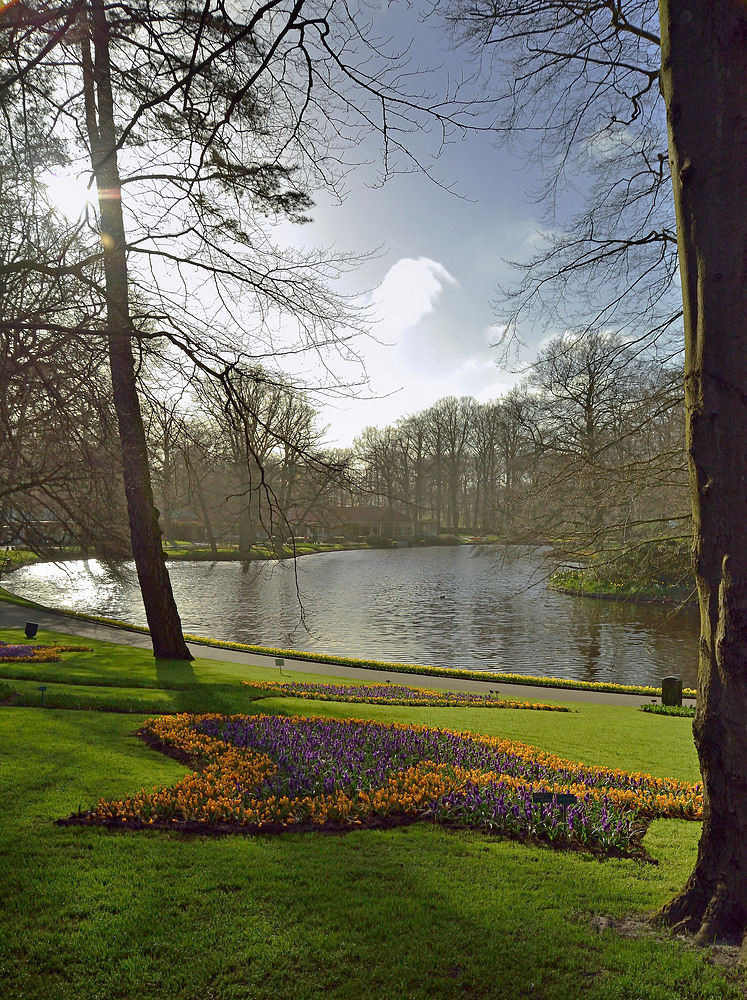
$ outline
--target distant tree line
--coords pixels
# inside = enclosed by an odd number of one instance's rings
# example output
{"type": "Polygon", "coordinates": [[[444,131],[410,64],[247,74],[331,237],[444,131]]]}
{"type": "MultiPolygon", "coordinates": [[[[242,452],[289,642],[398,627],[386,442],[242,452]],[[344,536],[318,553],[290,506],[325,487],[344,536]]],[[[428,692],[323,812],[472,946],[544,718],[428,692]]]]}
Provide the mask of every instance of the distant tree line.
{"type": "Polygon", "coordinates": [[[626,541],[664,534],[687,534],[688,505],[683,426],[682,375],[678,365],[662,364],[615,333],[599,332],[582,336],[559,335],[544,348],[520,384],[500,399],[481,404],[471,397],[449,397],[386,428],[369,428],[355,441],[354,458],[365,493],[381,504],[402,505],[414,514],[435,518],[442,530],[498,535],[506,539],[575,541],[582,549],[596,548],[612,539],[626,541]]]}
{"type": "Polygon", "coordinates": [[[171,394],[153,380],[144,382],[146,423],[156,499],[167,539],[198,538],[214,551],[229,543],[246,559],[257,541],[277,544],[294,534],[315,533],[314,526],[334,524],[335,509],[375,506],[410,518],[414,537],[443,533],[494,536],[507,541],[551,541],[573,558],[616,545],[634,546],[649,539],[683,539],[690,531],[683,431],[682,372],[676,364],[662,363],[615,333],[601,332],[585,336],[562,335],[543,348],[521,383],[501,398],[481,404],[471,397],[448,397],[389,426],[367,428],[348,449],[326,449],[316,410],[305,393],[260,369],[197,380],[185,391],[171,394]]]}
{"type": "MultiPolygon", "coordinates": [[[[471,397],[448,397],[389,426],[367,428],[347,450],[325,448],[317,411],[306,393],[261,367],[227,369],[219,375],[202,372],[178,384],[156,356],[143,356],[140,386],[155,498],[165,539],[203,542],[215,555],[229,544],[246,560],[257,541],[280,545],[294,534],[315,533],[303,525],[333,524],[336,508],[374,506],[408,516],[415,536],[438,533],[491,535],[507,541],[552,541],[573,558],[620,543],[633,546],[650,538],[684,538],[689,530],[681,371],[676,364],[661,363],[615,333],[558,336],[543,348],[521,382],[502,397],[482,404],[471,397]]],[[[103,352],[79,349],[63,335],[36,330],[32,346],[24,332],[4,340],[0,365],[5,391],[1,407],[4,541],[21,541],[46,555],[70,543],[107,558],[129,555],[119,447],[103,352]]]]}
{"type": "Polygon", "coordinates": [[[189,399],[149,386],[144,408],[156,499],[165,538],[204,541],[215,555],[226,545],[236,548],[241,559],[250,559],[256,542],[268,542],[279,550],[293,532],[292,525],[337,499],[335,492],[349,474],[349,456],[326,449],[321,444],[323,433],[317,422],[318,414],[304,392],[257,366],[252,371],[232,370],[219,377],[205,377],[190,386],[189,399]]]}

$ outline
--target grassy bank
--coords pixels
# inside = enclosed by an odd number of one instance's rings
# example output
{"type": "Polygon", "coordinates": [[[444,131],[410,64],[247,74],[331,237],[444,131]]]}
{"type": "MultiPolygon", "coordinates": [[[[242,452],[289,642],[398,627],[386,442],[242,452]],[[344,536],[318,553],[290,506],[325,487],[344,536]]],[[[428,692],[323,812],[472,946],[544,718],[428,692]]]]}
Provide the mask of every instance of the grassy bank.
{"type": "MultiPolygon", "coordinates": [[[[363,549],[396,547],[397,540],[371,537],[366,540],[323,542],[297,540],[295,545],[283,544],[277,548],[264,544],[258,544],[250,547],[249,560],[287,559],[307,555],[363,549]]],[[[240,555],[237,545],[219,545],[214,552],[206,543],[163,540],[163,546],[167,559],[175,561],[246,561],[246,556],[240,555]]],[[[27,548],[0,549],[0,574],[6,574],[25,565],[42,561],[50,561],[50,557],[42,557],[27,548]]],[[[474,545],[494,541],[493,537],[458,536],[442,534],[435,538],[418,540],[418,545],[474,545]]],[[[75,548],[66,548],[56,553],[55,558],[60,561],[97,558],[95,554],[75,548]]],[[[399,544],[408,544],[400,540],[399,544]]]]}
{"type": "MultiPolygon", "coordinates": [[[[365,705],[264,698],[241,681],[277,679],[278,670],[200,659],[188,665],[154,661],[147,651],[87,640],[91,652],[68,653],[58,664],[4,664],[3,684],[18,695],[0,709],[0,909],[0,966],[4,998],[101,998],[293,998],[472,997],[612,1000],[739,997],[740,984],[733,974],[675,940],[619,932],[617,920],[629,929],[682,884],[694,861],[699,824],[659,820],[651,825],[644,844],[659,864],[567,853],[424,824],[341,835],[316,834],[222,838],[57,827],[54,820],[95,802],[174,782],[189,769],[147,748],[134,734],[148,713],[180,710],[300,713],[435,725],[519,739],[573,759],[690,780],[698,776],[688,719],[644,715],[633,708],[574,703],[574,713],[365,705]],[[46,686],[44,710],[38,707],[41,686],[46,686]]],[[[41,632],[40,641],[80,641],[41,632]]],[[[18,631],[5,630],[0,639],[18,640],[18,631]]]]}
{"type": "Polygon", "coordinates": [[[621,579],[611,575],[600,578],[594,571],[583,569],[561,569],[550,576],[549,584],[552,589],[566,593],[572,596],[576,596],[649,603],[695,604],[693,587],[670,586],[652,581],[621,579]]]}
{"type": "MultiPolygon", "coordinates": [[[[661,695],[661,688],[652,686],[624,685],[611,682],[593,682],[563,678],[499,673],[487,670],[473,671],[462,668],[434,667],[426,665],[383,661],[314,652],[310,653],[298,650],[253,645],[217,640],[198,636],[186,635],[188,642],[210,647],[301,661],[338,665],[431,677],[467,679],[505,685],[518,685],[559,689],[631,694],[656,697],[661,695]]],[[[135,632],[148,633],[147,627],[128,624],[114,619],[59,609],[48,609],[11,594],[0,586],[0,602],[5,601],[33,609],[48,610],[65,617],[98,623],[135,632]]],[[[695,698],[695,689],[684,688],[683,695],[688,698],[695,698]]]]}
{"type": "MultiPolygon", "coordinates": [[[[267,560],[329,552],[334,552],[368,547],[363,543],[329,543],[299,542],[294,547],[282,546],[277,550],[267,545],[254,545],[250,551],[250,558],[254,560],[267,560]]],[[[175,542],[163,544],[168,560],[183,561],[238,561],[242,560],[237,547],[219,547],[216,554],[207,546],[198,543],[175,542]]]]}
{"type": "Polygon", "coordinates": [[[689,540],[682,538],[652,540],[617,546],[591,554],[584,561],[584,566],[562,567],[550,576],[550,587],[573,595],[644,602],[662,602],[680,604],[695,603],[695,589],[690,561],[689,540]]]}

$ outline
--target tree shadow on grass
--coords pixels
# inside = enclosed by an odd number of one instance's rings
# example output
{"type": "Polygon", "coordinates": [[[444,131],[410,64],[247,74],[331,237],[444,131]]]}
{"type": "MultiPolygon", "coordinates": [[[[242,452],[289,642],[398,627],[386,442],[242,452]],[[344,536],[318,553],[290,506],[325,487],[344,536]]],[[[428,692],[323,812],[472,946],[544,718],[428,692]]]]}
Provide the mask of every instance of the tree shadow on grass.
{"type": "Polygon", "coordinates": [[[253,713],[259,710],[253,703],[253,689],[238,683],[228,683],[220,684],[210,679],[202,680],[194,671],[194,661],[155,659],[156,677],[160,688],[170,693],[175,711],[200,714],[212,712],[224,714],[253,713]]]}
{"type": "Polygon", "coordinates": [[[156,676],[160,687],[170,690],[186,690],[198,686],[199,682],[194,670],[194,661],[155,658],[156,676]]]}
{"type": "MultiPolygon", "coordinates": [[[[694,1000],[707,994],[726,996],[722,974],[671,942],[619,937],[614,928],[600,929],[592,921],[593,912],[644,912],[660,899],[667,885],[653,865],[631,877],[636,861],[593,863],[590,859],[470,833],[417,824],[391,830],[351,832],[343,836],[319,834],[230,838],[118,838],[111,850],[137,849],[137,870],[120,864],[116,889],[126,902],[113,915],[119,948],[124,937],[133,952],[145,952],[174,995],[183,990],[168,963],[177,953],[193,989],[209,987],[220,995],[269,997],[293,995],[319,1000],[326,995],[374,1000],[385,996],[447,1000],[561,1000],[566,997],[655,996],[661,1000],[694,1000]],[[158,912],[158,949],[153,954],[152,939],[153,913],[158,912]],[[188,934],[191,948],[179,953],[188,934]]],[[[116,970],[122,996],[135,997],[143,984],[138,968],[116,970]]],[[[108,942],[97,925],[81,929],[97,943],[108,942]]],[[[102,992],[113,991],[115,983],[102,982],[102,992]]]]}

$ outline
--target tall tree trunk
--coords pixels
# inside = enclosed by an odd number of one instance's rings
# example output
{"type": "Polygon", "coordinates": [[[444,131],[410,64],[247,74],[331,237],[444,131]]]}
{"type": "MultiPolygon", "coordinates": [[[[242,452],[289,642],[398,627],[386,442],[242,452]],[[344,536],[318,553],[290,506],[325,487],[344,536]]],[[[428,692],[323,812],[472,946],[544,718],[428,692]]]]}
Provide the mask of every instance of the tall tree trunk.
{"type": "Polygon", "coordinates": [[[694,520],[694,552],[701,618],[697,711],[693,729],[704,783],[704,825],[695,869],[682,892],[663,908],[661,915],[672,924],[683,923],[704,942],[720,937],[742,942],[742,962],[747,958],[747,699],[747,4],[742,0],[713,0],[708,4],[679,0],[661,0],[662,54],[661,85],[666,104],[683,295],[686,354],[687,439],[694,520]]]}
{"type": "Polygon", "coordinates": [[[211,518],[209,510],[204,497],[200,482],[196,480],[195,487],[208,541],[213,559],[218,560],[218,550],[211,518]]]}
{"type": "Polygon", "coordinates": [[[240,506],[238,518],[239,552],[239,558],[242,563],[248,563],[252,558],[252,548],[256,540],[256,519],[255,514],[256,500],[251,471],[249,467],[249,459],[245,459],[237,464],[237,472],[239,485],[238,494],[240,506]]]}
{"type": "Polygon", "coordinates": [[[449,465],[449,512],[453,535],[459,535],[459,490],[460,468],[459,459],[451,458],[449,465]]]}
{"type": "Polygon", "coordinates": [[[193,493],[196,494],[212,556],[214,560],[218,560],[218,550],[210,513],[202,487],[203,480],[193,468],[188,443],[182,452],[190,486],[189,495],[192,500],[193,493]]]}
{"type": "Polygon", "coordinates": [[[133,332],[129,310],[126,244],[122,211],[110,62],[110,37],[102,0],[92,0],[88,9],[94,52],[92,61],[88,39],[82,41],[82,55],[85,84],[86,122],[98,192],[106,287],[108,343],[114,402],[118,422],[132,548],[155,657],[188,660],[193,658],[184,639],[162,548],[157,509],[153,501],[145,435],[137,390],[132,344],[133,332]]]}

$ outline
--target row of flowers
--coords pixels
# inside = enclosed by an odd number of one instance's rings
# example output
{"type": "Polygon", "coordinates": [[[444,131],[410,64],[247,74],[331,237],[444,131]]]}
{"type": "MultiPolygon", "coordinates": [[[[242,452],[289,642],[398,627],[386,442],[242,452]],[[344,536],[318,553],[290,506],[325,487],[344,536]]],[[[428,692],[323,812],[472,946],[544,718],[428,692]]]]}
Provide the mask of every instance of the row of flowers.
{"type": "Polygon", "coordinates": [[[68,652],[90,651],[90,647],[58,645],[47,645],[11,644],[1,643],[0,648],[0,663],[27,662],[43,663],[61,661],[61,653],[68,652]]]}
{"type": "MultiPolygon", "coordinates": [[[[456,668],[447,668],[398,662],[387,662],[370,659],[317,653],[309,653],[298,650],[245,644],[186,634],[184,638],[189,642],[206,646],[248,652],[266,656],[398,672],[514,684],[575,690],[583,690],[651,696],[661,696],[661,687],[618,684],[613,682],[601,682],[577,680],[563,678],[502,673],[484,670],[479,671],[456,668]]],[[[107,617],[92,615],[67,609],[51,608],[57,613],[82,620],[95,622],[145,634],[149,633],[147,626],[140,626],[107,617]]],[[[683,697],[696,698],[695,689],[683,688],[683,697]]]]}
{"type": "Polygon", "coordinates": [[[703,812],[701,786],[574,763],[517,742],[430,728],[355,720],[266,716],[181,715],[150,720],[144,730],[146,737],[185,753],[198,762],[197,769],[170,788],[142,791],[130,798],[101,802],[80,821],[120,824],[228,824],[255,831],[331,825],[351,826],[416,818],[476,827],[519,837],[538,837],[562,843],[591,845],[608,850],[627,850],[643,818],[658,816],[700,818],[703,812]]]}
{"type": "Polygon", "coordinates": [[[639,709],[645,713],[693,718],[696,712],[695,706],[673,706],[655,703],[651,704],[642,704],[639,709]]]}
{"type": "Polygon", "coordinates": [[[392,684],[361,684],[357,685],[302,682],[246,681],[242,683],[269,696],[302,698],[323,701],[430,707],[470,707],[507,708],[564,712],[571,711],[565,705],[508,700],[491,691],[486,694],[467,692],[443,691],[392,684]]]}
{"type": "MultiPolygon", "coordinates": [[[[614,682],[577,680],[566,678],[499,673],[487,670],[473,670],[396,662],[387,662],[370,659],[308,652],[288,649],[244,644],[190,635],[184,635],[189,642],[220,648],[233,649],[268,656],[323,663],[429,676],[448,677],[502,683],[575,690],[583,690],[651,696],[661,696],[661,687],[619,684],[614,682]]],[[[697,695],[695,689],[683,688],[683,697],[693,698],[697,695]]]]}

